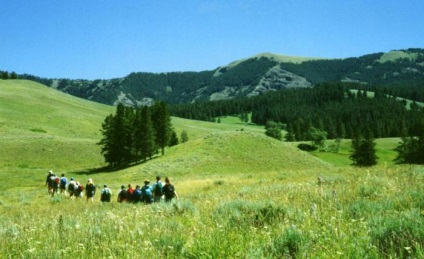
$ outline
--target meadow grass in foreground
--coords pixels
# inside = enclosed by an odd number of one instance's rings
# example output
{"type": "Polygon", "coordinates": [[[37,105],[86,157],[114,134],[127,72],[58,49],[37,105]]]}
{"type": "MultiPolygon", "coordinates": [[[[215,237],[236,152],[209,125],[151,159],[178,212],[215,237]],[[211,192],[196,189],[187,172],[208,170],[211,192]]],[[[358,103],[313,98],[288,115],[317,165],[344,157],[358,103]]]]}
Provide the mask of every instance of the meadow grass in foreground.
{"type": "Polygon", "coordinates": [[[1,243],[0,258],[141,258],[149,256],[155,258],[223,258],[258,257],[279,258],[283,257],[316,258],[422,258],[424,254],[424,168],[419,166],[388,166],[366,169],[336,168],[318,171],[313,174],[304,171],[280,172],[261,172],[249,177],[243,174],[222,176],[199,185],[188,177],[181,179],[177,186],[181,199],[171,204],[119,204],[114,201],[108,204],[100,204],[97,196],[95,204],[89,204],[82,200],[72,201],[63,197],[48,197],[45,188],[32,189],[24,192],[9,190],[10,194],[1,193],[0,236],[1,243]],[[325,181],[318,185],[316,175],[321,175],[325,181]]]}

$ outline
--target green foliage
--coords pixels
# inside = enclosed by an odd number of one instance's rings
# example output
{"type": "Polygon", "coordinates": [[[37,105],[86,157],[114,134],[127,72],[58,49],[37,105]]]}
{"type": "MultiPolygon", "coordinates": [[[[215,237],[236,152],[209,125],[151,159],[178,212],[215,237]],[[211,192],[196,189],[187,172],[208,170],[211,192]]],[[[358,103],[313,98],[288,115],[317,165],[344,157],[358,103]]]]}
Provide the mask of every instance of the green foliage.
{"type": "Polygon", "coordinates": [[[273,239],[271,245],[267,248],[265,253],[275,258],[294,258],[301,257],[300,251],[302,251],[305,237],[304,238],[300,231],[295,228],[287,228],[283,233],[283,234],[273,239]]]}
{"type": "Polygon", "coordinates": [[[247,124],[249,121],[249,117],[248,113],[244,112],[240,114],[238,115],[240,116],[238,116],[241,122],[245,124],[247,124]]]}
{"type": "Polygon", "coordinates": [[[424,224],[422,218],[422,214],[420,217],[418,209],[404,212],[400,215],[396,216],[377,217],[374,221],[375,227],[371,233],[372,241],[378,248],[381,254],[385,257],[412,258],[418,258],[424,256],[423,248],[424,240],[424,224]],[[398,220],[400,216],[403,220],[398,220]]]}
{"type": "Polygon", "coordinates": [[[236,201],[224,204],[223,204],[217,209],[216,213],[217,213],[216,217],[220,218],[224,218],[229,219],[227,223],[229,228],[236,228],[245,227],[251,225],[257,227],[263,227],[266,225],[271,225],[279,221],[283,220],[287,212],[285,208],[277,206],[271,203],[252,203],[244,201],[236,201]]]}
{"type": "Polygon", "coordinates": [[[327,138],[327,132],[311,127],[308,132],[309,139],[312,141],[312,145],[315,147],[323,148],[325,146],[325,142],[327,138]]]}
{"type": "Polygon", "coordinates": [[[150,108],[146,106],[139,108],[135,114],[133,108],[125,107],[122,103],[117,106],[116,114],[107,117],[102,125],[102,132],[103,136],[102,140],[98,143],[102,148],[101,152],[104,156],[107,163],[114,167],[126,166],[133,162],[138,162],[140,158],[144,160],[152,157],[156,150],[156,147],[161,147],[163,156],[165,146],[169,144],[175,145],[178,144],[178,138],[172,128],[171,120],[165,103],[158,103],[150,108]],[[171,139],[172,135],[175,138],[171,139]],[[170,140],[174,142],[169,143],[170,140]]]}
{"type": "Polygon", "coordinates": [[[172,128],[171,119],[168,107],[165,102],[157,102],[151,107],[152,113],[152,124],[156,134],[155,139],[157,145],[161,150],[163,156],[165,152],[165,148],[169,143],[171,136],[172,132],[172,128]]]}
{"type": "Polygon", "coordinates": [[[189,139],[188,134],[184,129],[181,133],[181,143],[184,143],[188,141],[189,139]]]}
{"type": "Polygon", "coordinates": [[[5,80],[9,79],[9,73],[6,71],[0,71],[1,77],[1,79],[5,80]]]}
{"type": "Polygon", "coordinates": [[[272,121],[268,121],[265,128],[266,128],[265,135],[269,136],[270,137],[274,138],[278,140],[281,140],[282,138],[282,132],[281,134],[282,125],[281,123],[277,123],[272,121]]]}
{"type": "Polygon", "coordinates": [[[18,79],[18,76],[16,72],[11,72],[10,75],[10,79],[18,79]]]}
{"type": "Polygon", "coordinates": [[[299,143],[297,147],[301,150],[309,152],[317,150],[317,147],[315,146],[303,143],[299,143]]]}
{"type": "Polygon", "coordinates": [[[399,153],[395,160],[396,164],[397,163],[424,164],[424,123],[419,125],[417,130],[419,133],[418,137],[411,136],[403,137],[402,136],[400,144],[394,150],[399,153]]]}
{"type": "Polygon", "coordinates": [[[364,136],[363,136],[358,133],[352,140],[352,148],[353,150],[351,156],[350,154],[350,158],[353,162],[353,165],[363,167],[368,167],[377,164],[378,157],[376,155],[375,144],[374,139],[370,130],[367,130],[364,136]]]}
{"type": "Polygon", "coordinates": [[[136,156],[139,156],[141,160],[145,160],[152,157],[156,151],[156,136],[151,117],[151,109],[146,106],[139,108],[136,112],[136,118],[135,122],[134,141],[136,156]]]}
{"type": "Polygon", "coordinates": [[[177,135],[175,131],[176,130],[172,130],[171,135],[169,142],[169,143],[170,148],[172,146],[178,145],[179,144],[179,140],[177,135]]]}
{"type": "Polygon", "coordinates": [[[290,142],[312,140],[308,132],[311,127],[327,133],[327,139],[352,138],[354,129],[365,131],[369,126],[375,138],[388,137],[400,137],[403,126],[412,130],[423,116],[424,108],[414,104],[412,110],[407,107],[399,100],[393,97],[389,98],[383,94],[374,98],[364,97],[363,93],[356,95],[349,89],[364,87],[358,84],[346,83],[323,83],[312,88],[302,89],[290,89],[266,93],[246,99],[206,102],[171,106],[173,115],[191,119],[208,120],[214,117],[240,113],[246,111],[252,111],[251,121],[258,125],[266,125],[267,120],[287,124],[285,139],[290,142]]]}

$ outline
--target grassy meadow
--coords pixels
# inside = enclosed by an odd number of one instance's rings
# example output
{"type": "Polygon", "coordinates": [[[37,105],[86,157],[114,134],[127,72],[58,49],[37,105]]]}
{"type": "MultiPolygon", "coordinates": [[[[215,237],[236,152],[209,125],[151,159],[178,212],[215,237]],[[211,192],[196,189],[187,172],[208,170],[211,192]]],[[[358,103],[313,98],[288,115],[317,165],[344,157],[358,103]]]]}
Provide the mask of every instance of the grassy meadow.
{"type": "MultiPolygon", "coordinates": [[[[97,143],[101,136],[99,130],[105,117],[114,112],[114,108],[73,97],[29,81],[12,80],[0,81],[0,178],[4,186],[0,191],[0,258],[144,258],[148,256],[152,258],[424,258],[424,166],[393,165],[394,149],[400,139],[376,139],[379,164],[371,168],[355,168],[349,165],[350,140],[342,140],[338,153],[326,152],[307,153],[296,149],[297,143],[280,142],[265,136],[263,127],[244,125],[234,117],[221,118],[221,124],[173,118],[173,124],[178,134],[185,130],[190,141],[165,150],[165,156],[158,156],[147,162],[114,172],[103,171],[104,163],[97,143]],[[171,177],[180,198],[171,204],[120,204],[115,201],[117,192],[122,184],[141,184],[146,179],[153,181],[157,174],[171,177]],[[106,183],[113,190],[112,203],[102,204],[97,193],[93,205],[83,199],[71,200],[64,196],[49,197],[44,181],[49,169],[84,183],[91,177],[99,187],[106,183]]],[[[328,146],[335,145],[330,139],[328,146]]]]}

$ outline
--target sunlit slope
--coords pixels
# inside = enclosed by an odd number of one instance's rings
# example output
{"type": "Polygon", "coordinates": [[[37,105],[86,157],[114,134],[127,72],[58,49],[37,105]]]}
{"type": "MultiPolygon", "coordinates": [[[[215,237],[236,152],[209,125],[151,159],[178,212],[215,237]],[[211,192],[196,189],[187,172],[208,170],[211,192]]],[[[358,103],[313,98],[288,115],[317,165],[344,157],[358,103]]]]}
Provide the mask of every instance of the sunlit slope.
{"type": "Polygon", "coordinates": [[[202,138],[195,140],[170,148],[164,156],[152,160],[144,164],[124,170],[123,176],[128,172],[136,178],[143,177],[151,178],[158,174],[165,175],[193,176],[192,177],[229,174],[244,174],[254,177],[255,173],[264,172],[288,172],[302,170],[307,170],[322,169],[331,167],[329,164],[296,148],[261,134],[243,131],[227,131],[212,133],[202,138]]]}
{"type": "Polygon", "coordinates": [[[0,163],[3,167],[14,168],[37,168],[52,167],[63,170],[70,167],[81,168],[103,164],[103,159],[99,151],[99,147],[95,144],[102,137],[99,130],[105,117],[114,111],[113,107],[100,104],[75,97],[52,89],[31,81],[21,80],[0,80],[0,132],[1,136],[0,163]]]}
{"type": "MultiPolygon", "coordinates": [[[[83,171],[104,166],[104,160],[96,143],[101,139],[100,128],[106,116],[115,112],[115,108],[71,96],[30,81],[18,80],[0,81],[0,130],[1,136],[0,163],[3,169],[44,170],[52,167],[58,172],[83,171]]],[[[142,174],[151,175],[168,173],[173,175],[178,174],[183,175],[198,174],[206,175],[228,173],[244,173],[253,174],[259,171],[271,171],[292,170],[325,167],[329,166],[320,160],[291,146],[264,136],[264,128],[235,122],[231,123],[215,123],[173,118],[172,122],[179,137],[183,129],[188,133],[189,142],[167,149],[165,156],[159,156],[140,165],[126,169],[125,172],[133,172],[138,178],[142,174]]]]}
{"type": "Polygon", "coordinates": [[[21,80],[0,80],[0,126],[3,134],[13,132],[14,136],[19,132],[25,136],[28,133],[36,131],[45,133],[52,136],[87,138],[96,138],[100,135],[99,130],[99,126],[106,116],[114,111],[113,107],[92,102],[63,93],[31,81],[21,80]]]}
{"type": "Polygon", "coordinates": [[[240,122],[238,118],[234,117],[222,118],[223,123],[218,123],[186,119],[182,118],[174,117],[172,119],[172,123],[179,138],[183,130],[187,133],[189,140],[193,140],[195,139],[202,138],[206,135],[215,132],[244,130],[242,131],[264,134],[265,130],[263,126],[251,125],[246,125],[240,122]]]}

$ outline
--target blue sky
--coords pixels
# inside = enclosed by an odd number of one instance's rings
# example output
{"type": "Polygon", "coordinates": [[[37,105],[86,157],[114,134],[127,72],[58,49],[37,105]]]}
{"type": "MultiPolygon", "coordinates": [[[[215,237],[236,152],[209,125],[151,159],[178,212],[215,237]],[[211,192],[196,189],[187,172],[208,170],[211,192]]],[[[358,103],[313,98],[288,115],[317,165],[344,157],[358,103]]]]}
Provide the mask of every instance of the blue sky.
{"type": "Polygon", "coordinates": [[[50,78],[93,79],[107,79],[125,76],[132,72],[162,72],[211,70],[239,59],[266,52],[296,56],[343,58],[407,48],[424,48],[424,0],[397,1],[391,0],[353,0],[349,1],[335,0],[232,0],[221,1],[183,0],[67,0],[2,0],[0,16],[0,69],[50,78]]]}

